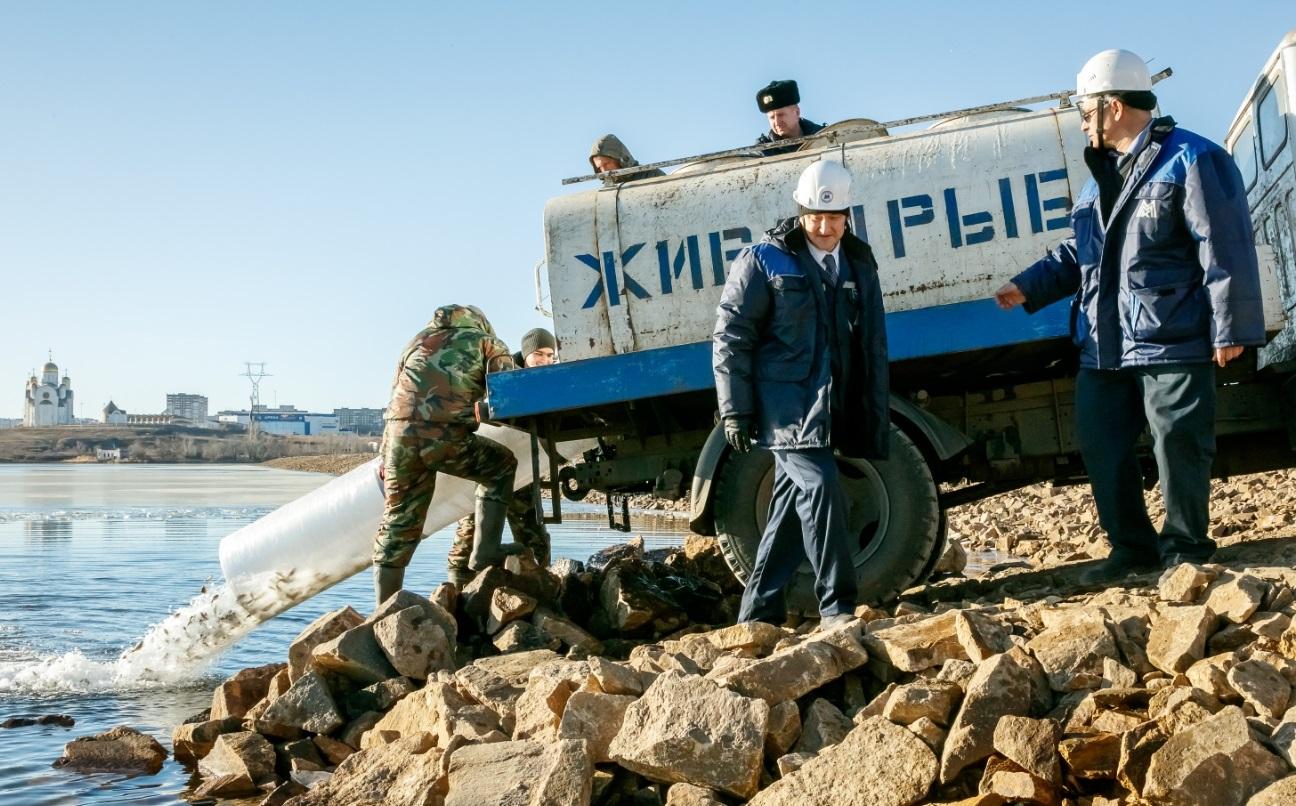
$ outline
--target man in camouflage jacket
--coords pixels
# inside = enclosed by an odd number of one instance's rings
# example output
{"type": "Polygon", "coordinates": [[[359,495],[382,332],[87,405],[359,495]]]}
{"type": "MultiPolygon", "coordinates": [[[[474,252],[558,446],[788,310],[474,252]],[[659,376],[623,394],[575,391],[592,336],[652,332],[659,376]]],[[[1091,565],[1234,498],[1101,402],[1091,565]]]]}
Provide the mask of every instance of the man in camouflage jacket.
{"type": "Polygon", "coordinates": [[[387,505],[375,540],[374,561],[375,594],[379,605],[401,588],[407,566],[421,537],[438,471],[478,482],[475,513],[476,533],[468,565],[473,572],[497,563],[516,546],[500,546],[507,504],[512,494],[517,460],[508,448],[474,433],[478,426],[473,405],[485,395],[487,373],[515,368],[506,344],[497,338],[485,315],[474,306],[446,305],[437,309],[431,321],[404,349],[394,377],[391,400],[386,412],[381,471],[387,505]]]}

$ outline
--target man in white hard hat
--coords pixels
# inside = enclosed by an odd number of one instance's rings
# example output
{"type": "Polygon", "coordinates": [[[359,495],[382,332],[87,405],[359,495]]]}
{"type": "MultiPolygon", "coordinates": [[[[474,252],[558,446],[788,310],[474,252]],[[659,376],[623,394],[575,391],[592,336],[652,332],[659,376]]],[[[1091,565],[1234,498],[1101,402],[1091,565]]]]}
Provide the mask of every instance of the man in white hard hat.
{"type": "Polygon", "coordinates": [[[1073,338],[1081,352],[1076,384],[1076,432],[1100,519],[1111,546],[1110,557],[1087,573],[1086,581],[1098,583],[1135,571],[1209,559],[1216,547],[1208,534],[1210,472],[1215,449],[1215,369],[1239,358],[1246,346],[1263,345],[1264,333],[1258,267],[1244,185],[1234,161],[1222,147],[1179,127],[1168,117],[1155,117],[1156,100],[1145,62],[1130,51],[1106,50],[1092,57],[1077,77],[1080,122],[1090,142],[1084,157],[1092,175],[1073,205],[1071,237],[995,293],[1002,309],[1022,305],[1031,313],[1060,299],[1071,297],[1073,338]],[[1149,429],[1167,514],[1159,533],[1146,513],[1136,441],[1149,429]]]}
{"type": "Polygon", "coordinates": [[[753,443],[774,453],[775,475],[769,517],[743,596],[739,619],[782,624],[786,617],[784,590],[803,561],[809,559],[815,575],[820,615],[826,627],[852,619],[857,597],[856,566],[846,522],[847,506],[837,475],[834,450],[847,457],[885,459],[889,446],[888,360],[883,306],[875,261],[868,245],[847,230],[852,176],[840,162],[824,158],[804,170],[792,195],[801,212],[767,232],[761,243],[744,249],[733,262],[721,299],[713,339],[713,370],[726,439],[734,451],[747,452],[753,443]]]}

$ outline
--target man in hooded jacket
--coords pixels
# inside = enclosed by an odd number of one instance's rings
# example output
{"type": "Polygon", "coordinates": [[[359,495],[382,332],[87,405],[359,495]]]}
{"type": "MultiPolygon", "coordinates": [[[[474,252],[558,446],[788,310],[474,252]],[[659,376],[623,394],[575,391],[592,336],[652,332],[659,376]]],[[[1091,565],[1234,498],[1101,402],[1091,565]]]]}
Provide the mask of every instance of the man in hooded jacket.
{"type": "Polygon", "coordinates": [[[376,600],[379,606],[402,587],[405,571],[422,536],[422,529],[434,491],[437,472],[477,481],[475,534],[468,566],[473,572],[499,563],[506,554],[516,552],[516,545],[500,545],[508,502],[512,495],[517,460],[508,448],[478,434],[474,404],[485,396],[487,373],[515,369],[513,358],[482,312],[474,306],[446,305],[437,309],[430,323],[407,344],[398,363],[386,414],[380,471],[385,491],[385,509],[375,541],[373,562],[376,600]]]}
{"type": "Polygon", "coordinates": [[[838,480],[834,450],[847,457],[885,459],[889,448],[889,372],[883,304],[876,264],[869,246],[847,230],[851,175],[841,163],[825,158],[804,169],[793,196],[802,213],[769,231],[761,243],[743,250],[733,262],[722,294],[713,339],[713,369],[726,438],[734,450],[745,453],[753,443],[772,451],[776,469],[769,518],[742,599],[739,619],[781,624],[787,616],[783,591],[802,562],[808,558],[815,575],[820,614],[826,627],[852,618],[857,596],[856,568],[846,524],[847,504],[838,480]]]}
{"type": "MultiPolygon", "coordinates": [[[[591,148],[589,159],[591,165],[596,173],[604,173],[621,169],[634,167],[639,165],[622,141],[614,134],[606,134],[596,140],[591,148]]],[[[631,172],[615,176],[604,176],[603,181],[605,186],[614,186],[626,182],[655,177],[665,176],[664,172],[655,168],[631,172]]]]}

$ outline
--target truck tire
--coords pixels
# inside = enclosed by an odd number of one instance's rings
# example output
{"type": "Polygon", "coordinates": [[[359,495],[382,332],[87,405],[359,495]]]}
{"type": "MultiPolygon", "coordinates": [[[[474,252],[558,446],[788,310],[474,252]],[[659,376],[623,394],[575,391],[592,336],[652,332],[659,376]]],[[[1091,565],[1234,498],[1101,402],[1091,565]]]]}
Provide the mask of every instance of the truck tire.
{"type": "MultiPolygon", "coordinates": [[[[891,429],[889,460],[876,462],[838,457],[839,477],[846,491],[848,503],[848,530],[859,540],[854,552],[860,603],[882,603],[896,598],[902,591],[924,579],[942,548],[943,520],[935,482],[920,450],[907,435],[893,425],[891,429]]],[[[745,454],[729,452],[716,478],[715,521],[718,541],[728,565],[740,581],[746,582],[754,565],[760,539],[767,522],[774,475],[773,457],[767,450],[755,449],[745,454]]],[[[798,570],[787,592],[788,612],[818,615],[813,576],[808,560],[798,570]]]]}

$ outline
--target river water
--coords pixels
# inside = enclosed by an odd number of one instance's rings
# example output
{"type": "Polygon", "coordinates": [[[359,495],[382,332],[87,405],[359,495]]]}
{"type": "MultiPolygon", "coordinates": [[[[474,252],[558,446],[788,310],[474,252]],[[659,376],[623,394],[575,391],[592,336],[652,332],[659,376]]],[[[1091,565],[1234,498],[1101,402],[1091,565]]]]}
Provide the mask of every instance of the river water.
{"type": "MultiPolygon", "coordinates": [[[[0,804],[177,804],[196,782],[173,760],[156,776],[86,775],[50,768],[67,741],[125,724],[155,736],[169,751],[173,726],[209,705],[213,685],[241,668],[285,660],[290,640],[319,615],[349,604],[364,613],[371,609],[372,587],[368,574],[357,575],[257,628],[208,666],[161,684],[122,677],[117,659],[155,624],[222,579],[216,547],[222,537],[329,481],[331,476],[250,466],[128,465],[0,465],[0,721],[10,717],[65,713],[76,719],[76,727],[34,726],[0,730],[0,804]]],[[[608,531],[605,516],[598,508],[564,503],[565,523],[550,527],[554,556],[584,560],[595,551],[627,536],[608,531]]],[[[445,579],[445,555],[452,535],[449,528],[425,540],[407,574],[406,587],[427,592],[445,579]]],[[[649,549],[681,543],[684,521],[638,516],[632,522],[649,549]]]]}

